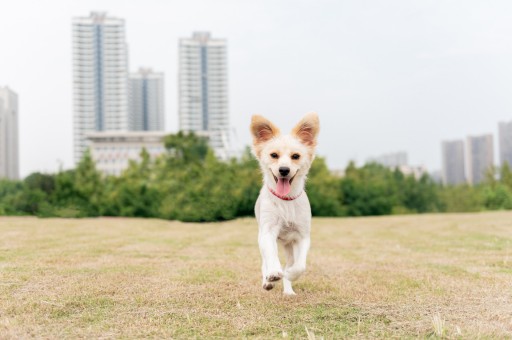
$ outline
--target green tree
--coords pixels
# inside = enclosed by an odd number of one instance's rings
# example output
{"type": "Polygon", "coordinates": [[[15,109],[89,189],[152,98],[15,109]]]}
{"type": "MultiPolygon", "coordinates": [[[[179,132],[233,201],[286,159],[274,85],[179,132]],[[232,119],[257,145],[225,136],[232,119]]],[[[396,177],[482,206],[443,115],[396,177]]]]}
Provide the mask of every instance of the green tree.
{"type": "Polygon", "coordinates": [[[328,168],[324,158],[320,157],[316,157],[311,167],[306,185],[308,196],[310,202],[313,216],[344,216],[346,213],[342,205],[342,196],[343,192],[339,189],[339,185],[340,179],[331,173],[331,172],[328,168]]]}

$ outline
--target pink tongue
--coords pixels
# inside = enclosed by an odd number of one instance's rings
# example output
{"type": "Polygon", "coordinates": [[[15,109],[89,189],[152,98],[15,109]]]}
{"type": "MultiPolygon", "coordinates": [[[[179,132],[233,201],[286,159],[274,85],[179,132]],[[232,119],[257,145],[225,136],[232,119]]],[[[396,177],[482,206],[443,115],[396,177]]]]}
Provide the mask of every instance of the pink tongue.
{"type": "Polygon", "coordinates": [[[281,196],[287,196],[290,191],[290,183],[288,179],[280,178],[278,179],[277,188],[277,194],[281,196]]]}

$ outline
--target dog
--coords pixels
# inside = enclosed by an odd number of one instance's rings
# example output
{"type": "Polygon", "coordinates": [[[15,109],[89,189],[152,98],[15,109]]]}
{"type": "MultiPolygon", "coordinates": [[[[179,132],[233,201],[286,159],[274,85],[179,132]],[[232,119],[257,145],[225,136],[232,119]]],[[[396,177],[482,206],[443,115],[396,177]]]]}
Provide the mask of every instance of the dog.
{"type": "Polygon", "coordinates": [[[319,121],[317,113],[308,113],[302,118],[289,135],[281,135],[280,130],[271,122],[262,116],[253,115],[250,128],[253,139],[252,152],[258,160],[263,176],[263,185],[255,206],[255,213],[259,228],[258,240],[262,261],[263,289],[268,290],[273,289],[276,282],[283,279],[284,295],[296,295],[292,287],[292,282],[298,279],[304,272],[306,268],[306,259],[310,247],[311,209],[307,195],[304,188],[308,173],[315,156],[315,151],[319,129],[319,121]],[[278,255],[278,243],[282,244],[286,257],[286,264],[283,271],[278,255]]]}

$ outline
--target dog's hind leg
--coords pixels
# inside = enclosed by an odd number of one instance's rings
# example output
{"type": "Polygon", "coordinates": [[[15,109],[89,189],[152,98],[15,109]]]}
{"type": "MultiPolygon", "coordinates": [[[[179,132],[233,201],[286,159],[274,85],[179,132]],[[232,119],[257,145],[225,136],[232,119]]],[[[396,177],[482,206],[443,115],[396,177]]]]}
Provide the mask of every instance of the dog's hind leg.
{"type": "Polygon", "coordinates": [[[294,261],[293,265],[285,270],[284,275],[285,278],[290,281],[294,281],[298,279],[304,272],[306,268],[306,264],[307,254],[309,250],[310,246],[310,240],[309,236],[308,236],[293,244],[293,251],[294,261]]]}
{"type": "MultiPolygon", "coordinates": [[[[286,258],[286,264],[284,269],[285,271],[292,266],[293,266],[294,262],[293,245],[291,244],[287,244],[283,247],[285,252],[286,258]]],[[[291,280],[290,282],[286,277],[284,278],[283,279],[283,284],[284,292],[283,290],[284,295],[292,296],[297,294],[293,291],[291,280]]]]}

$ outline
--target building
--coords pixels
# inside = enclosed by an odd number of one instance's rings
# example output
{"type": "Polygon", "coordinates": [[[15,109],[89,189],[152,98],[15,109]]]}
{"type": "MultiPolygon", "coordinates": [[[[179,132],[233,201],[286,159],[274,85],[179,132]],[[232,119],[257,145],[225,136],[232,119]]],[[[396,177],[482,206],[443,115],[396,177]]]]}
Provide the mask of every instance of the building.
{"type": "Polygon", "coordinates": [[[501,167],[504,163],[508,163],[509,166],[512,167],[512,121],[507,122],[499,122],[499,149],[500,163],[501,167]]]}
{"type": "Polygon", "coordinates": [[[378,157],[372,158],[367,161],[369,163],[371,162],[380,164],[386,167],[393,168],[404,166],[408,166],[408,160],[407,153],[405,152],[393,152],[395,153],[390,153],[382,155],[378,157]]]}
{"type": "Polygon", "coordinates": [[[95,131],[129,130],[130,124],[128,110],[128,69],[127,46],[125,39],[125,24],[123,19],[108,17],[104,12],[92,12],[89,17],[79,17],[73,18],[72,28],[73,32],[73,81],[74,103],[74,156],[75,162],[79,161],[88,145],[86,134],[95,131]]]}
{"type": "Polygon", "coordinates": [[[464,148],[464,140],[454,140],[452,141],[444,141],[442,144],[442,182],[446,185],[456,185],[466,183],[465,157],[464,148]]]}
{"type": "Polygon", "coordinates": [[[419,179],[423,176],[427,174],[428,175],[427,169],[423,166],[422,165],[416,166],[404,165],[399,166],[394,168],[397,169],[405,176],[412,176],[416,179],[418,180],[419,179]]]}
{"type": "Polygon", "coordinates": [[[19,157],[18,134],[18,98],[17,94],[7,87],[0,87],[0,178],[6,178],[15,180],[19,178],[19,157]]]}
{"type": "Polygon", "coordinates": [[[87,137],[90,147],[91,156],[96,165],[97,169],[108,175],[119,175],[128,167],[130,160],[139,161],[142,149],[145,148],[151,157],[157,157],[165,152],[164,139],[168,133],[160,131],[113,131],[111,132],[98,132],[88,133],[87,137]]]}
{"type": "Polygon", "coordinates": [[[138,72],[129,74],[129,109],[131,125],[130,130],[135,131],[161,131],[165,130],[164,111],[164,77],[163,73],[158,73],[146,68],[140,68],[138,72]]]}
{"type": "Polygon", "coordinates": [[[208,132],[211,146],[219,158],[225,159],[230,156],[228,95],[227,72],[227,45],[225,39],[213,39],[208,32],[195,32],[191,38],[184,38],[179,40],[179,129],[185,131],[208,132]]]}
{"type": "Polygon", "coordinates": [[[491,133],[486,135],[476,136],[469,136],[467,140],[468,164],[468,179],[471,184],[478,184],[484,179],[487,171],[494,166],[494,160],[493,137],[491,133]]]}

